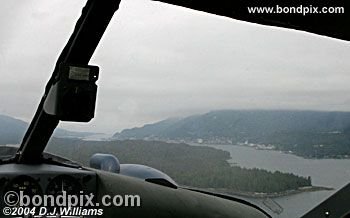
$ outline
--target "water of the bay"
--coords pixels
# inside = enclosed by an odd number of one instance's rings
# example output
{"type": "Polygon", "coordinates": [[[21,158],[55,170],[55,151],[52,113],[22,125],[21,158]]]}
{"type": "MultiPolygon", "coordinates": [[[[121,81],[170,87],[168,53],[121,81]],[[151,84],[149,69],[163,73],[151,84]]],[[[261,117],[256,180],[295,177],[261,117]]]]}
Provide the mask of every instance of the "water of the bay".
{"type": "Polygon", "coordinates": [[[288,172],[303,176],[311,176],[313,185],[318,186],[331,187],[335,189],[334,191],[323,191],[307,192],[272,199],[277,202],[283,208],[283,212],[281,214],[277,214],[266,208],[262,203],[262,199],[252,199],[258,204],[270,213],[273,217],[286,218],[300,217],[301,216],[324,200],[350,181],[350,159],[307,159],[290,154],[283,153],[278,151],[258,150],[250,147],[230,145],[200,145],[203,146],[208,146],[230,152],[231,157],[228,161],[230,164],[248,168],[259,168],[274,171],[288,172]]]}

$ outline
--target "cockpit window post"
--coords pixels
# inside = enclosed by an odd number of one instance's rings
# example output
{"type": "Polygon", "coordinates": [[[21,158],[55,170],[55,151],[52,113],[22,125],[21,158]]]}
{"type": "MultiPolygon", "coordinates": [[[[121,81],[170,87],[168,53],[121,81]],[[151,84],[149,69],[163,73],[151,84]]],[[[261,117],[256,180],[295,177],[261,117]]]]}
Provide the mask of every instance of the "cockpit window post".
{"type": "Polygon", "coordinates": [[[43,96],[32,121],[25,135],[15,158],[17,163],[24,163],[31,164],[39,162],[42,158],[42,154],[49,140],[62,117],[48,114],[44,109],[44,105],[49,95],[50,91],[59,78],[59,68],[61,64],[78,65],[87,65],[89,62],[102,36],[115,12],[119,7],[120,0],[106,0],[102,1],[98,0],[88,0],[82,11],[82,13],[76,24],[75,28],[68,42],[59,57],[52,75],[46,86],[44,96],[43,96]]]}

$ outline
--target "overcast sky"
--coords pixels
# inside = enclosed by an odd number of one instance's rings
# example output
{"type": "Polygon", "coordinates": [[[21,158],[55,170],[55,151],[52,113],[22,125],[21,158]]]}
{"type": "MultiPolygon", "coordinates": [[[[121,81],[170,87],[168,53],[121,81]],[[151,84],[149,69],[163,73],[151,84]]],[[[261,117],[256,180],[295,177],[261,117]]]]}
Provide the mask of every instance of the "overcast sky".
{"type": "MultiPolygon", "coordinates": [[[[113,133],[122,129],[141,125],[170,117],[183,116],[220,109],[303,109],[337,111],[350,111],[350,43],[297,31],[257,25],[145,0],[125,0],[111,22],[91,62],[100,67],[100,74],[96,118],[88,124],[74,124],[64,123],[61,127],[73,130],[113,133]]],[[[1,29],[0,42],[0,114],[5,114],[29,121],[34,113],[57,58],[70,35],[85,1],[53,0],[0,0],[0,25],[1,29]]]]}

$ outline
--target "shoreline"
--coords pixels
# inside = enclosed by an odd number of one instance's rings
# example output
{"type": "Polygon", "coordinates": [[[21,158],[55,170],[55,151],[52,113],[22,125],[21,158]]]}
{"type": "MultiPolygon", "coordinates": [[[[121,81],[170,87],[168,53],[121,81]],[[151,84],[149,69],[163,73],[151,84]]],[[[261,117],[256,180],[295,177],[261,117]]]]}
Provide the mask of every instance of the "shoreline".
{"type": "Polygon", "coordinates": [[[248,192],[236,191],[228,189],[222,188],[206,188],[205,190],[213,192],[231,195],[244,197],[259,198],[274,198],[288,196],[307,192],[324,191],[331,191],[335,188],[316,186],[308,186],[306,187],[301,187],[295,190],[287,190],[282,192],[268,193],[248,192]]]}
{"type": "Polygon", "coordinates": [[[243,147],[257,150],[268,151],[280,152],[284,154],[292,155],[306,159],[313,160],[326,160],[328,159],[333,160],[331,159],[338,160],[349,160],[350,158],[350,156],[346,155],[340,156],[335,156],[317,157],[307,156],[299,155],[296,153],[289,151],[280,150],[273,148],[275,149],[267,149],[261,148],[254,146],[250,146],[242,144],[230,144],[220,143],[212,144],[202,143],[184,142],[187,144],[191,146],[207,146],[212,147],[214,144],[214,146],[227,145],[241,147],[243,147]]]}

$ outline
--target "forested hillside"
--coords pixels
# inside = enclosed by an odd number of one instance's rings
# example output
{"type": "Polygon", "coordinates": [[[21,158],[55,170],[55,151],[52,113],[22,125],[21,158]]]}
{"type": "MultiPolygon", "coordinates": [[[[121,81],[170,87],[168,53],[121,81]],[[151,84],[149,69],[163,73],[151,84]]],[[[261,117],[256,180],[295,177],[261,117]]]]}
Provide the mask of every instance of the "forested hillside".
{"type": "Polygon", "coordinates": [[[191,116],[181,119],[170,119],[138,128],[128,129],[114,135],[114,139],[136,139],[191,142],[197,142],[211,144],[235,144],[248,142],[256,144],[271,145],[278,150],[289,151],[301,156],[315,158],[333,158],[350,156],[350,112],[293,111],[257,110],[243,110],[241,111],[229,110],[223,111],[215,111],[200,115],[191,116]]]}
{"type": "Polygon", "coordinates": [[[237,166],[231,167],[226,160],[230,158],[229,153],[221,150],[207,147],[191,146],[184,144],[179,144],[150,141],[132,141],[134,140],[102,142],[61,139],[52,139],[48,148],[48,151],[77,161],[87,165],[91,156],[95,153],[111,153],[118,157],[121,163],[125,163],[142,164],[150,166],[165,172],[180,184],[190,186],[205,188],[226,188],[234,191],[259,192],[270,193],[296,189],[302,187],[311,185],[311,179],[289,174],[278,172],[269,172],[265,170],[255,169],[245,169],[237,166]]]}
{"type": "MultiPolygon", "coordinates": [[[[29,124],[21,120],[13,118],[13,117],[2,115],[0,115],[0,145],[11,144],[19,144],[21,141],[29,124]]],[[[84,132],[79,132],[64,130],[66,129],[57,128],[54,133],[55,138],[56,137],[69,137],[76,138],[83,137],[95,134],[96,133],[84,132]]]]}

